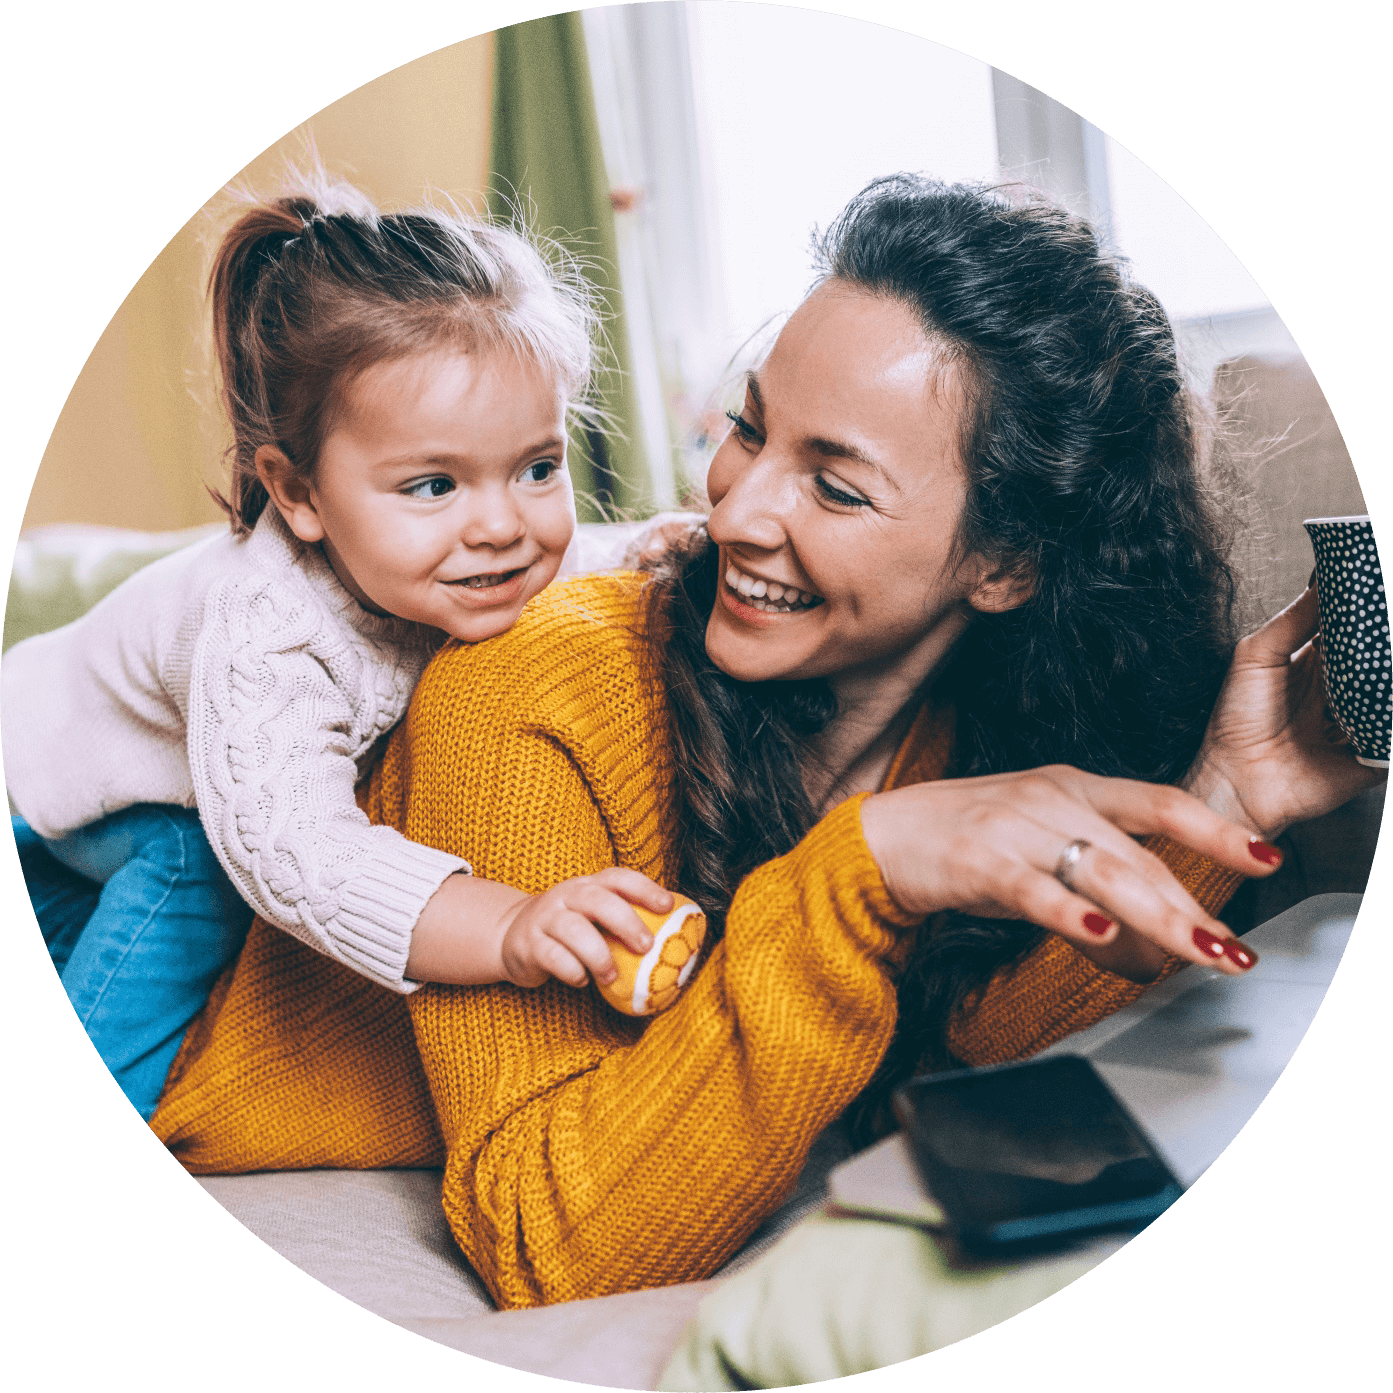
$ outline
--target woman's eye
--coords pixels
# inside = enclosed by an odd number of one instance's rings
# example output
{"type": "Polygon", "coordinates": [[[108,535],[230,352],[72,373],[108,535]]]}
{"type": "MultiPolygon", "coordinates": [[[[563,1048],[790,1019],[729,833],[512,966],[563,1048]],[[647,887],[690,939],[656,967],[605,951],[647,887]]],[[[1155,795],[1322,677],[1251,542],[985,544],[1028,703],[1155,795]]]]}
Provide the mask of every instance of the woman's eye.
{"type": "Polygon", "coordinates": [[[410,497],[429,500],[445,497],[455,489],[455,482],[447,476],[434,476],[421,480],[408,486],[403,492],[410,497]]]}
{"type": "Polygon", "coordinates": [[[741,443],[752,447],[762,444],[763,438],[757,429],[739,413],[728,410],[725,413],[741,443]]]}
{"type": "Polygon", "coordinates": [[[557,462],[553,460],[542,460],[532,464],[525,469],[522,476],[523,482],[538,483],[543,483],[554,477],[559,467],[557,462]]]}
{"type": "Polygon", "coordinates": [[[829,483],[821,474],[815,476],[815,484],[819,492],[829,501],[839,506],[858,507],[870,506],[870,501],[862,496],[850,493],[836,487],[829,483]]]}

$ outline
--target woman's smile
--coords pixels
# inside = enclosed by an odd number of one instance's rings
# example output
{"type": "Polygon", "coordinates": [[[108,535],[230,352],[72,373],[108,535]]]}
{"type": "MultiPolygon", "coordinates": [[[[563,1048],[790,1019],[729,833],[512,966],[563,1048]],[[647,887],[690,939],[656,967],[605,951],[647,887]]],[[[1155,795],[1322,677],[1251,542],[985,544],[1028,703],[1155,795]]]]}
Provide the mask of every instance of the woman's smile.
{"type": "Polygon", "coordinates": [[[746,609],[761,615],[797,615],[824,603],[822,597],[793,585],[765,579],[740,567],[733,561],[724,558],[724,583],[723,594],[733,612],[740,617],[746,609]]]}

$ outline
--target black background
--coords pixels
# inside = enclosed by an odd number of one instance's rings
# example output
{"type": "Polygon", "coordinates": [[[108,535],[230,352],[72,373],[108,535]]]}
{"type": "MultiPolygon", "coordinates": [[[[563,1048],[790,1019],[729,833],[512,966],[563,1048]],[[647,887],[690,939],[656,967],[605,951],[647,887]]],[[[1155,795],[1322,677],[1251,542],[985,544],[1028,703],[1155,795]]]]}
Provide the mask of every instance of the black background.
{"type": "MultiPolygon", "coordinates": [[[[111,314],[163,244],[243,163],[324,105],[399,64],[470,35],[469,19],[449,29],[332,9],[333,31],[296,31],[247,8],[160,20],[123,10],[123,24],[34,25],[11,52],[10,79],[19,96],[11,120],[7,298],[15,346],[10,421],[24,421],[8,518],[17,530],[31,477],[68,389],[111,314]]],[[[375,1357],[405,1360],[390,1376],[409,1381],[440,1372],[509,1378],[364,1314],[278,1259],[202,1194],[130,1111],[72,1017],[22,899],[15,901],[11,1068],[18,1087],[10,1122],[12,1267],[22,1291],[13,1344],[69,1378],[116,1369],[162,1380],[352,1374],[376,1380],[375,1357]]],[[[1315,369],[1356,461],[1361,460],[1360,409],[1375,356],[1364,323],[1385,311],[1377,286],[1387,243],[1361,92],[1371,75],[1361,56],[1308,25],[1284,47],[1250,33],[1197,32],[1194,11],[1148,11],[1148,36],[1056,9],[1039,29],[1001,14],[987,27],[943,22],[924,35],[997,65],[1065,102],[1143,158],[1200,211],[1261,282],[1315,369]]],[[[1254,1121],[1190,1194],[1103,1269],[1019,1318],[934,1358],[937,1376],[971,1368],[1003,1375],[1018,1359],[1059,1376],[1124,1378],[1141,1371],[1210,1372],[1317,1354],[1343,1362],[1361,1333],[1347,1309],[1362,1283],[1354,1274],[1385,1230],[1373,1190],[1365,1113],[1387,1085],[1367,1062],[1356,983],[1375,973],[1376,928],[1371,911],[1303,1047],[1254,1121]]],[[[540,12],[499,9],[478,17],[479,29],[540,12]]],[[[899,11],[862,10],[862,17],[904,28],[899,11]]],[[[1366,903],[1382,919],[1379,869],[1366,903]]]]}

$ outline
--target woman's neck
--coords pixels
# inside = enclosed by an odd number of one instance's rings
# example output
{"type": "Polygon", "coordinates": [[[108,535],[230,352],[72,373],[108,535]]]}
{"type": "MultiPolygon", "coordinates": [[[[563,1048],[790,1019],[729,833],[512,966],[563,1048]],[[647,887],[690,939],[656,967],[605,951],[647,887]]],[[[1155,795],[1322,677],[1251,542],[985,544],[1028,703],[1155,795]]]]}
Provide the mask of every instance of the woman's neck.
{"type": "Polygon", "coordinates": [[[918,702],[910,701],[886,724],[864,723],[854,717],[840,717],[815,739],[811,759],[804,761],[803,776],[805,789],[819,817],[845,799],[859,792],[876,792],[882,787],[895,755],[913,719],[918,702]]]}
{"type": "Polygon", "coordinates": [[[803,775],[805,788],[818,816],[855,793],[879,791],[918,709],[930,677],[971,622],[971,613],[965,606],[936,626],[926,641],[907,654],[901,654],[888,666],[857,669],[828,679],[837,701],[837,716],[812,741],[811,758],[804,760],[803,775]]]}

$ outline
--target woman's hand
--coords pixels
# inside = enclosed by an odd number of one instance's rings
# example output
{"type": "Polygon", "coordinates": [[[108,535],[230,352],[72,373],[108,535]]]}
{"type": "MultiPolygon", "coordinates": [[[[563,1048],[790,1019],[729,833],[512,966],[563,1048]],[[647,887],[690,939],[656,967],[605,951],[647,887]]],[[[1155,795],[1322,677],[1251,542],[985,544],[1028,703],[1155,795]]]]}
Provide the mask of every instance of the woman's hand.
{"type": "Polygon", "coordinates": [[[1216,811],[1272,840],[1290,825],[1330,811],[1387,776],[1357,763],[1342,733],[1327,713],[1320,658],[1314,639],[1319,624],[1316,591],[1310,587],[1298,600],[1239,643],[1200,751],[1182,785],[1216,811]]]}
{"type": "Polygon", "coordinates": [[[1257,958],[1221,923],[1205,913],[1160,860],[1133,840],[1134,835],[1164,834],[1245,875],[1269,875],[1280,862],[1280,854],[1245,827],[1218,815],[1201,801],[1176,788],[1092,775],[1064,765],[1020,773],[919,784],[871,796],[862,805],[862,829],[892,898],[907,913],[918,916],[951,909],[989,917],[1024,919],[1063,936],[1102,967],[1137,981],[1153,980],[1169,953],[1234,974],[1250,969],[1257,958]],[[1085,842],[1078,854],[1061,862],[1068,847],[1085,842]]]}

